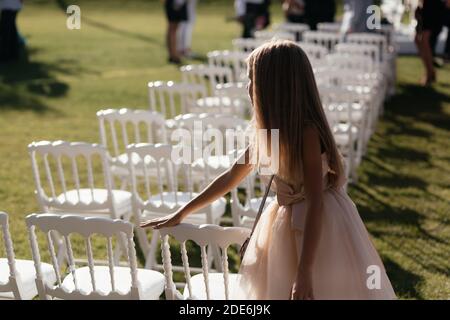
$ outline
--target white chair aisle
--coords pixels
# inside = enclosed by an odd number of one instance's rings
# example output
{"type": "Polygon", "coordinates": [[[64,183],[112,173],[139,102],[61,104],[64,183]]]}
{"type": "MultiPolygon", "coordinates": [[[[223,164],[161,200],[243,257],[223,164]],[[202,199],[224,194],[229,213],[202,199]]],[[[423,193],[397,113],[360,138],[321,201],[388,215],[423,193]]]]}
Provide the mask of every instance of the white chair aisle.
{"type": "MultiPolygon", "coordinates": [[[[31,260],[15,259],[13,245],[9,229],[8,216],[5,212],[0,212],[0,225],[5,247],[7,258],[0,258],[0,300],[7,300],[11,299],[22,300],[32,300],[38,293],[35,280],[36,278],[36,274],[33,261],[31,260]]],[[[56,276],[51,265],[46,263],[42,263],[41,266],[42,281],[45,285],[50,286],[56,282],[56,276]]]]}
{"type": "Polygon", "coordinates": [[[184,83],[186,82],[176,83],[172,81],[153,81],[148,83],[149,106],[149,110],[158,112],[167,118],[166,125],[169,130],[173,128],[173,124],[172,119],[178,115],[193,112],[198,109],[197,104],[197,100],[207,97],[207,88],[202,84],[184,83]]]}
{"type": "Polygon", "coordinates": [[[124,299],[133,300],[156,300],[163,293],[165,281],[163,275],[156,271],[137,268],[136,255],[133,238],[133,224],[122,220],[99,217],[84,217],[77,215],[33,214],[26,218],[32,253],[36,271],[36,285],[41,300],[56,299],[96,300],[101,299],[120,300],[124,299]],[[57,285],[51,285],[44,281],[43,268],[40,251],[36,235],[38,230],[46,234],[47,243],[56,277],[57,285]],[[51,233],[55,231],[62,235],[65,242],[69,264],[69,273],[65,275],[61,273],[52,238],[51,233]],[[88,266],[77,268],[70,238],[74,234],[81,235],[84,240],[88,262],[88,266]],[[105,249],[108,257],[108,266],[96,265],[93,256],[93,250],[92,240],[95,236],[106,238],[107,245],[105,249]],[[125,237],[127,246],[127,267],[119,267],[114,264],[113,239],[120,239],[125,237]]]}
{"type": "MultiPolygon", "coordinates": [[[[194,185],[192,177],[192,164],[176,163],[172,160],[172,153],[180,154],[180,147],[164,144],[153,145],[149,144],[130,145],[127,149],[129,157],[138,156],[144,161],[141,169],[144,173],[143,177],[137,177],[135,165],[130,161],[130,169],[132,181],[133,209],[137,225],[148,219],[162,217],[175,212],[193,198],[200,191],[199,187],[194,185]],[[156,170],[156,176],[148,174],[151,169],[156,170]]],[[[226,208],[226,198],[220,198],[205,208],[191,215],[185,219],[186,222],[198,224],[219,224],[226,208]]],[[[146,268],[155,269],[161,269],[163,265],[157,264],[157,249],[159,230],[153,230],[150,245],[145,232],[138,233],[140,244],[146,258],[146,268]]],[[[214,261],[219,261],[217,249],[214,253],[214,261]]],[[[221,266],[216,263],[216,268],[220,270],[221,266]]]]}
{"type": "Polygon", "coordinates": [[[232,227],[223,227],[215,225],[195,225],[183,223],[173,227],[161,229],[162,245],[162,255],[164,270],[166,281],[165,293],[166,299],[173,300],[185,300],[189,299],[210,300],[228,300],[233,292],[239,280],[239,275],[229,272],[227,249],[232,245],[236,245],[241,246],[250,234],[250,229],[246,228],[232,227]],[[182,294],[178,289],[173,279],[173,271],[172,260],[169,241],[170,236],[180,243],[181,251],[181,258],[183,265],[183,270],[186,281],[182,294]],[[186,243],[189,239],[200,247],[201,251],[201,273],[191,276],[192,269],[189,264],[189,258],[186,243]],[[209,246],[219,247],[221,251],[220,259],[223,272],[210,272],[207,253],[209,246]]]}
{"type": "MultiPolygon", "coordinates": [[[[133,197],[129,191],[115,189],[110,166],[109,156],[104,146],[97,144],[91,144],[83,142],[48,141],[32,142],[28,148],[30,154],[36,189],[35,193],[42,212],[57,213],[57,214],[74,213],[86,216],[105,216],[114,219],[121,218],[127,220],[131,217],[132,211],[131,201],[133,197]],[[99,180],[95,178],[95,167],[101,175],[99,180]],[[44,174],[40,175],[43,169],[44,174]],[[84,177],[79,174],[83,173],[84,177]]],[[[57,256],[60,265],[66,257],[64,253],[65,245],[61,238],[55,239],[60,246],[57,256]]],[[[120,259],[120,252],[119,248],[115,258],[120,259]]],[[[123,250],[127,245],[122,241],[123,250]]]]}
{"type": "MultiPolygon", "coordinates": [[[[98,111],[97,116],[99,123],[101,142],[103,146],[109,150],[111,171],[113,175],[119,177],[122,182],[121,189],[125,189],[130,182],[129,173],[128,156],[126,152],[126,148],[129,144],[145,142],[148,143],[167,143],[168,139],[167,134],[165,117],[161,114],[155,111],[126,109],[128,108],[123,108],[119,109],[107,109],[98,111]]],[[[141,160],[135,157],[133,160],[137,166],[141,160]]]]}

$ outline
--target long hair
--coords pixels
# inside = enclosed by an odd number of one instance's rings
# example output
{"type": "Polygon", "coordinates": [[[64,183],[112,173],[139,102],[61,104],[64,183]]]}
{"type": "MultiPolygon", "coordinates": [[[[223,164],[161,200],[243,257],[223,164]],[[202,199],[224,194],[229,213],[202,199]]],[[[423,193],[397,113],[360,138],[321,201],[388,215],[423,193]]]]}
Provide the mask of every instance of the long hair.
{"type": "MultiPolygon", "coordinates": [[[[251,82],[249,90],[253,105],[253,125],[255,129],[279,130],[279,175],[295,185],[303,175],[302,160],[302,153],[303,133],[306,125],[313,125],[318,131],[321,145],[327,155],[331,173],[328,178],[331,185],[336,186],[343,173],[342,161],[324,112],[311,65],[304,51],[292,41],[276,40],[260,46],[251,53],[248,59],[248,71],[251,82]]],[[[251,147],[252,153],[259,153],[260,143],[255,143],[251,147]]],[[[269,134],[267,147],[270,148],[271,143],[269,134]]]]}

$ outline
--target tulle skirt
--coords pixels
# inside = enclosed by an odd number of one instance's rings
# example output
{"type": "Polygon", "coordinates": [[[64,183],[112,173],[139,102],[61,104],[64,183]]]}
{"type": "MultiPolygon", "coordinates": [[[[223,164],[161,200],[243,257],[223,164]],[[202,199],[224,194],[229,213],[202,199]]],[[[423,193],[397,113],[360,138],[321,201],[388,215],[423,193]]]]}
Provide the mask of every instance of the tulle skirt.
{"type": "MultiPolygon", "coordinates": [[[[396,297],[381,260],[358,213],[356,206],[341,187],[339,190],[331,189],[324,192],[324,209],[321,236],[316,253],[312,273],[313,294],[315,299],[395,299],[396,297]]],[[[302,248],[306,211],[306,201],[294,204],[291,208],[287,206],[279,206],[275,199],[262,214],[258,224],[249,243],[239,271],[240,275],[238,282],[232,291],[232,298],[237,299],[250,299],[263,300],[267,299],[282,300],[290,299],[291,291],[296,275],[302,248]]]]}

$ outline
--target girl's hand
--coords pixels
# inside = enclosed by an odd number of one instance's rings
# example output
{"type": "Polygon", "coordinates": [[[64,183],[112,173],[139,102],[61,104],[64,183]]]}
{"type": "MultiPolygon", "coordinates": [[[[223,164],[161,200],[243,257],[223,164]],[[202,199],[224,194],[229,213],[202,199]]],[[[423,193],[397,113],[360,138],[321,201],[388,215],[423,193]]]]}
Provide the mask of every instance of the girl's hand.
{"type": "Polygon", "coordinates": [[[146,221],[140,224],[141,228],[153,227],[151,228],[157,229],[169,227],[177,225],[181,222],[183,218],[179,212],[178,212],[171,214],[164,217],[157,218],[146,221]]]}
{"type": "Polygon", "coordinates": [[[292,288],[291,299],[294,300],[313,300],[314,298],[312,284],[312,277],[311,272],[307,271],[302,271],[298,270],[296,279],[292,288]]]}

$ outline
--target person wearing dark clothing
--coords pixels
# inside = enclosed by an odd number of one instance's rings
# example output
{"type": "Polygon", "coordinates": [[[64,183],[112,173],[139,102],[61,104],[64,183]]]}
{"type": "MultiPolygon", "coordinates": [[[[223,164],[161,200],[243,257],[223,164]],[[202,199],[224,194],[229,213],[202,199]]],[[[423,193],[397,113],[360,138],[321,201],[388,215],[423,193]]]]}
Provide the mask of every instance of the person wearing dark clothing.
{"type": "Polygon", "coordinates": [[[287,22],[294,23],[305,23],[305,9],[304,0],[284,0],[282,4],[282,8],[285,14],[285,15],[287,22]]]}
{"type": "Polygon", "coordinates": [[[0,7],[1,11],[0,18],[0,61],[6,61],[15,60],[19,58],[20,46],[20,40],[17,28],[16,21],[17,14],[21,10],[22,6],[22,0],[0,0],[0,7]]]}
{"type": "Polygon", "coordinates": [[[421,58],[426,70],[426,74],[422,81],[422,84],[427,86],[436,81],[436,74],[433,63],[433,55],[439,34],[443,25],[443,14],[445,11],[445,7],[442,0],[422,0],[415,13],[416,19],[417,21],[415,41],[421,58]]]}
{"type": "Polygon", "coordinates": [[[271,0],[235,0],[235,4],[236,14],[239,20],[243,24],[243,29],[242,38],[249,38],[253,37],[254,31],[257,30],[261,30],[267,27],[270,23],[270,8],[271,0]]]}
{"type": "Polygon", "coordinates": [[[304,0],[305,4],[305,19],[311,30],[317,30],[317,24],[323,22],[334,22],[336,11],[336,5],[335,0],[304,0]]]}

